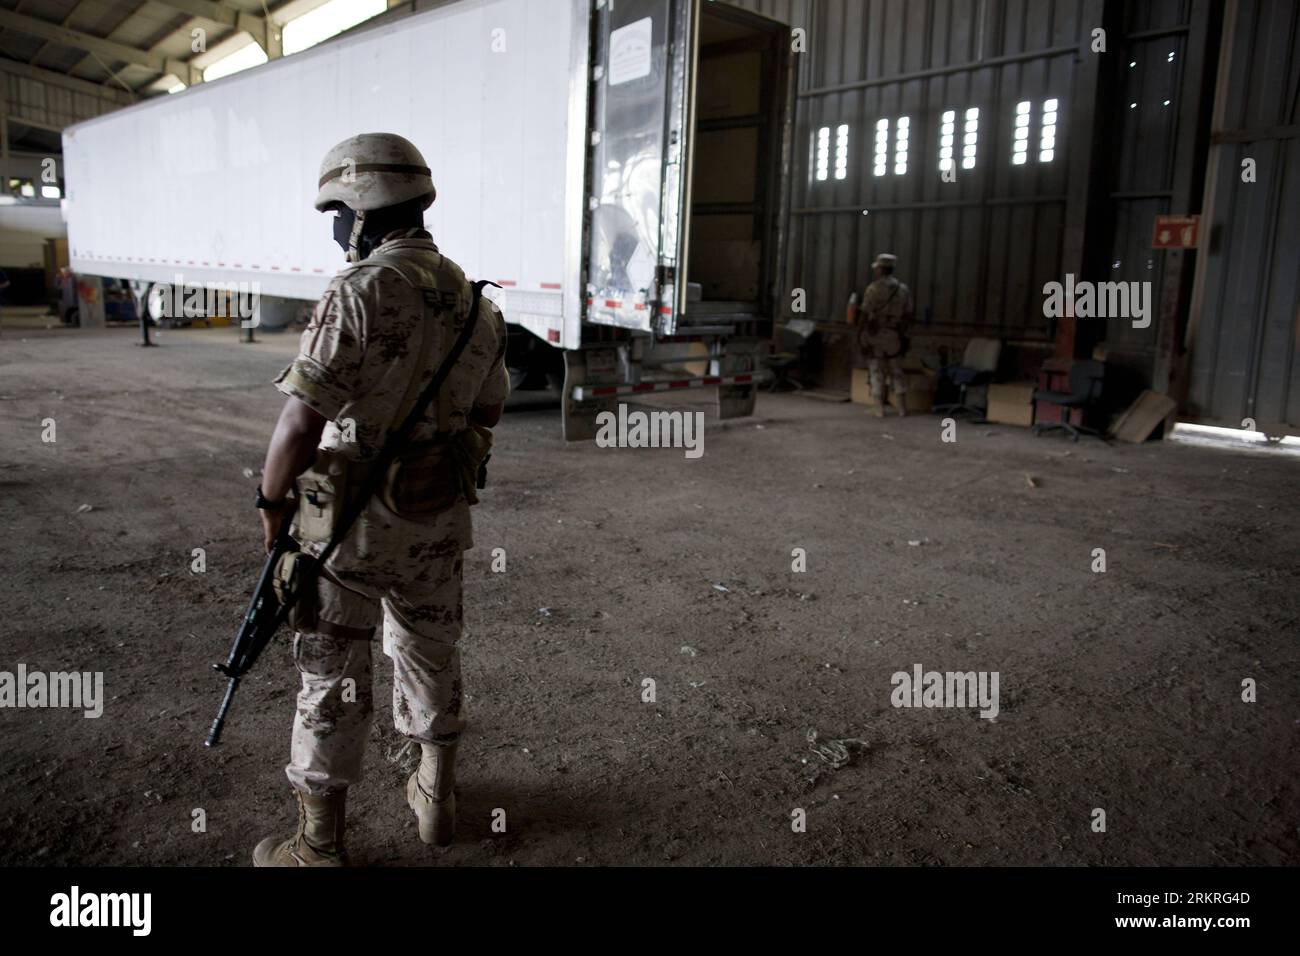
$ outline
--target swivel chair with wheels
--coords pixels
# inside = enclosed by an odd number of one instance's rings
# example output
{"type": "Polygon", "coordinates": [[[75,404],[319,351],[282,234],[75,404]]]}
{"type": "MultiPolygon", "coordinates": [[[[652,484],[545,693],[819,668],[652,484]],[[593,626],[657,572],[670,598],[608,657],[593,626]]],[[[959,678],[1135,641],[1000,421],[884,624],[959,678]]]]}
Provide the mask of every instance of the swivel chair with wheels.
{"type": "Polygon", "coordinates": [[[941,374],[944,379],[959,388],[959,402],[937,406],[931,411],[941,414],[949,414],[957,412],[968,412],[976,416],[978,421],[983,421],[986,410],[968,403],[968,389],[974,386],[985,385],[991,381],[999,363],[1001,346],[1000,339],[972,338],[967,344],[961,364],[945,368],[941,374]]]}
{"type": "Polygon", "coordinates": [[[1053,422],[1036,421],[1031,430],[1036,436],[1048,431],[1063,430],[1076,442],[1081,434],[1102,437],[1100,432],[1084,424],[1099,403],[1102,394],[1106,363],[1095,360],[1076,360],[1071,365],[1068,372],[1069,392],[1039,389],[1034,392],[1035,420],[1039,418],[1037,410],[1039,403],[1047,403],[1061,407],[1061,420],[1053,422]],[[1079,424],[1072,423],[1070,419],[1074,410],[1080,410],[1079,424]]]}

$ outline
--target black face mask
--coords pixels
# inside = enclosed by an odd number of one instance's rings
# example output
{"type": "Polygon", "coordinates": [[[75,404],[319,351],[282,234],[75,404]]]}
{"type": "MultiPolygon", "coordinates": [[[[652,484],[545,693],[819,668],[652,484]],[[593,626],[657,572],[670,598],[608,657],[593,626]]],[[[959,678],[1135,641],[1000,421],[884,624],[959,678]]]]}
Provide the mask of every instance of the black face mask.
{"type": "Polygon", "coordinates": [[[333,238],[346,255],[349,250],[349,243],[351,234],[355,221],[355,211],[345,206],[336,210],[335,217],[333,221],[333,238]]]}
{"type": "MultiPolygon", "coordinates": [[[[423,205],[418,199],[397,205],[370,211],[366,214],[361,233],[358,239],[358,253],[361,259],[365,259],[388,233],[399,229],[423,227],[423,205]]],[[[333,238],[346,255],[349,250],[349,245],[356,218],[356,212],[345,205],[336,209],[333,224],[333,238]]]]}

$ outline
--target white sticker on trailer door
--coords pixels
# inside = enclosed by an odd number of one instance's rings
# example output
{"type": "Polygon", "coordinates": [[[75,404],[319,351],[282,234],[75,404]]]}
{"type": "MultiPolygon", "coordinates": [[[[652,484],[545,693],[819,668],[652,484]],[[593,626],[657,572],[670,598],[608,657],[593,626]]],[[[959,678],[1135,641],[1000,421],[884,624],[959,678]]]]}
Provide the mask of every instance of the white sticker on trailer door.
{"type": "Polygon", "coordinates": [[[609,85],[614,86],[650,75],[652,66],[652,47],[653,25],[651,17],[647,17],[614,31],[610,35],[609,85]]]}

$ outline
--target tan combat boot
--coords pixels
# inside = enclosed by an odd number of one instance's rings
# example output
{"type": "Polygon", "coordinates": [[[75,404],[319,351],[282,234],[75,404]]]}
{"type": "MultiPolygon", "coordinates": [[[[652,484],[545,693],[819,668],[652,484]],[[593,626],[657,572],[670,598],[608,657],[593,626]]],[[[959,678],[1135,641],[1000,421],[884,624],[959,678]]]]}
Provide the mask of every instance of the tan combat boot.
{"type": "Polygon", "coordinates": [[[872,396],[873,403],[871,407],[872,414],[876,417],[880,418],[884,418],[886,413],[885,409],[886,403],[884,388],[876,389],[873,381],[872,396]]]}
{"type": "Polygon", "coordinates": [[[421,743],[422,759],[419,769],[409,777],[407,788],[408,804],[417,816],[419,838],[427,845],[449,846],[454,838],[456,807],[454,772],[457,744],[437,744],[421,743]]]}
{"type": "Polygon", "coordinates": [[[259,843],[253,853],[254,866],[342,866],[346,864],[344,844],[344,826],[346,789],[331,794],[316,796],[295,791],[299,805],[298,829],[294,837],[283,841],[268,837],[259,843]]]}
{"type": "Polygon", "coordinates": [[[872,398],[871,412],[876,417],[881,418],[885,417],[885,391],[883,379],[876,372],[872,371],[869,373],[869,385],[872,398]]]}
{"type": "Polygon", "coordinates": [[[907,378],[902,372],[894,374],[890,388],[890,403],[900,417],[907,417],[907,378]]]}

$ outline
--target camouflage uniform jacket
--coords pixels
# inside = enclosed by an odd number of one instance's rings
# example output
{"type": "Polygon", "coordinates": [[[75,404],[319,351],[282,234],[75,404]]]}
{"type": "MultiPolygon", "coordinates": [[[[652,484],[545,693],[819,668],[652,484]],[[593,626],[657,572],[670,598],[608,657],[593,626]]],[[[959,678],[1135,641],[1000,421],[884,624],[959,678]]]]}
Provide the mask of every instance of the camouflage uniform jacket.
{"type": "Polygon", "coordinates": [[[895,329],[901,335],[905,335],[913,317],[914,308],[912,296],[909,288],[891,274],[874,280],[865,290],[860,311],[862,321],[867,322],[875,321],[882,327],[895,329]]]}
{"type": "MultiPolygon", "coordinates": [[[[460,267],[441,254],[425,230],[409,229],[390,234],[371,257],[341,270],[330,282],[302,336],[298,358],[275,379],[276,388],[308,405],[328,420],[319,446],[363,462],[377,457],[388,431],[404,419],[415,399],[407,400],[415,376],[420,376],[416,396],[427,385],[465,323],[473,292],[460,267]],[[431,308],[426,309],[426,295],[381,260],[398,256],[404,268],[427,290],[431,308]],[[426,331],[435,337],[422,369],[422,334],[426,331]]],[[[475,331],[444,385],[441,394],[450,398],[440,415],[436,399],[412,437],[416,441],[429,439],[442,421],[445,431],[457,432],[467,428],[467,417],[473,406],[504,403],[510,388],[505,364],[506,327],[498,306],[483,298],[475,331]]],[[[452,508],[420,526],[420,535],[465,549],[473,546],[469,507],[462,497],[452,508]]],[[[358,561],[365,561],[366,522],[392,518],[375,519],[373,501],[337,558],[345,564],[350,550],[358,561]]]]}

